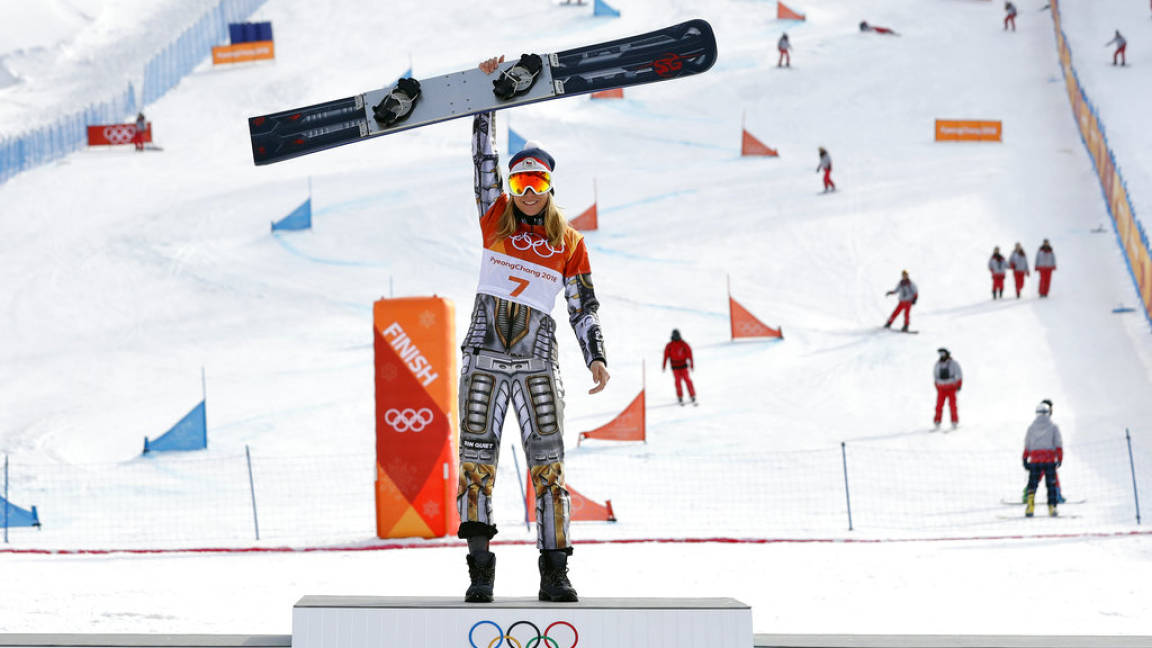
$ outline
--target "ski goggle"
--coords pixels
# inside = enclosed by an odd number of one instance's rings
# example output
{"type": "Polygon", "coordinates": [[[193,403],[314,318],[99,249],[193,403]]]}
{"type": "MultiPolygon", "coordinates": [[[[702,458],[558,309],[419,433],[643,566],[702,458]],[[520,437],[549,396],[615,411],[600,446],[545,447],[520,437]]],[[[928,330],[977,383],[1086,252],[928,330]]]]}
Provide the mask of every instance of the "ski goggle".
{"type": "Polygon", "coordinates": [[[529,189],[538,195],[542,195],[546,193],[551,189],[550,174],[542,171],[532,171],[530,172],[521,172],[510,175],[508,181],[510,193],[516,196],[523,196],[529,189]]]}

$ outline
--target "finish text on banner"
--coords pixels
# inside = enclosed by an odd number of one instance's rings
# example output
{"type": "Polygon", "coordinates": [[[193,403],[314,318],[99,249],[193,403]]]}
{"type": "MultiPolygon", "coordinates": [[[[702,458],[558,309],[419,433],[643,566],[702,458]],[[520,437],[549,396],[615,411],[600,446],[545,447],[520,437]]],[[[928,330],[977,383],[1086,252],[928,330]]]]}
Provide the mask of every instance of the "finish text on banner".
{"type": "Polygon", "coordinates": [[[255,41],[224,46],[217,46],[212,48],[213,64],[234,63],[261,60],[274,59],[274,41],[255,41]]]}
{"type": "Polygon", "coordinates": [[[997,120],[952,120],[936,119],[935,124],[935,141],[1002,141],[1002,122],[997,120]]]}
{"type": "Polygon", "coordinates": [[[377,536],[381,538],[414,537],[439,537],[455,533],[459,521],[455,503],[457,483],[457,363],[455,339],[454,307],[451,301],[436,296],[378,300],[374,305],[374,328],[377,472],[376,489],[377,536]]]}

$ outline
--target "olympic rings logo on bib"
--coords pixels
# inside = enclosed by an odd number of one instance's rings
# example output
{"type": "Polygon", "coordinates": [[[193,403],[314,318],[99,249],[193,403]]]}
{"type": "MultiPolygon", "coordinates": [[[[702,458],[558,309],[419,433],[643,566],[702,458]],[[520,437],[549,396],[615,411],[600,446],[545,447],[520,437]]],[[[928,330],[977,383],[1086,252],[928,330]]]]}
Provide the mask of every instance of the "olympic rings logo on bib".
{"type": "Polygon", "coordinates": [[[409,431],[419,432],[432,422],[434,415],[430,409],[424,408],[417,410],[411,408],[397,409],[393,408],[386,410],[384,418],[385,422],[396,431],[401,433],[409,431]]]}
{"type": "Polygon", "coordinates": [[[125,144],[131,142],[136,134],[136,129],[134,125],[114,125],[105,127],[103,131],[104,136],[111,144],[125,144]]]}
{"type": "Polygon", "coordinates": [[[510,239],[514,248],[521,251],[525,251],[532,249],[539,257],[548,258],[556,254],[562,254],[565,250],[563,243],[559,249],[554,248],[547,239],[540,237],[533,236],[526,232],[524,232],[515,236],[510,239]]]}
{"type": "Polygon", "coordinates": [[[542,634],[539,629],[534,623],[526,620],[518,621],[509,626],[507,632],[501,629],[499,625],[493,621],[483,620],[474,624],[469,632],[468,638],[471,648],[576,648],[579,640],[579,634],[571,623],[564,621],[557,621],[547,626],[542,634]],[[476,644],[474,635],[478,627],[488,625],[495,629],[496,635],[485,645],[476,644]],[[553,628],[562,625],[570,629],[572,634],[571,643],[562,644],[555,638],[549,635],[553,628]],[[513,631],[520,625],[528,626],[532,629],[528,631],[530,637],[523,643],[513,635],[513,631]],[[534,631],[535,637],[531,635],[534,631]]]}

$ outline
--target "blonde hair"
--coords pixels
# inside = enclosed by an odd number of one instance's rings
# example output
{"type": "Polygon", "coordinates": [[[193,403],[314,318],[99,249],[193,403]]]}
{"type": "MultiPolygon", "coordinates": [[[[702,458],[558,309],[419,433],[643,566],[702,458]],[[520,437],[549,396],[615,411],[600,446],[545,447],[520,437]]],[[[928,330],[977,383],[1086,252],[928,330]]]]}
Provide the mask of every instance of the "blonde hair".
{"type": "MultiPolygon", "coordinates": [[[[560,248],[564,241],[564,235],[568,227],[565,217],[550,195],[544,210],[544,228],[549,244],[556,248],[560,248]]],[[[511,237],[516,233],[517,225],[514,210],[514,203],[511,195],[504,209],[499,218],[495,235],[502,240],[511,237]]]]}

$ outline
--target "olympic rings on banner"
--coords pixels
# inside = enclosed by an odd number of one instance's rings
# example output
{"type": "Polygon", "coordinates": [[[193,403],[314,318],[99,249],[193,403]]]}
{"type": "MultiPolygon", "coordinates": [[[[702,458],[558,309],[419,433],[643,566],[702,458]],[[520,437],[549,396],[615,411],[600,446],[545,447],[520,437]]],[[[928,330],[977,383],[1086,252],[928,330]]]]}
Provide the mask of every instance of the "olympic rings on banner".
{"type": "Polygon", "coordinates": [[[106,126],[103,131],[104,136],[111,144],[125,144],[131,142],[136,133],[136,129],[134,125],[114,125],[110,126],[106,126]]]}
{"type": "Polygon", "coordinates": [[[432,422],[434,416],[431,410],[427,408],[421,408],[417,410],[410,408],[399,409],[391,408],[386,411],[384,418],[385,422],[396,431],[402,433],[408,431],[419,432],[432,422]]]}
{"type": "Polygon", "coordinates": [[[576,648],[579,641],[579,636],[577,631],[571,623],[564,621],[556,621],[549,625],[542,635],[537,625],[524,619],[510,625],[507,632],[503,631],[498,624],[490,620],[483,620],[474,624],[469,632],[468,638],[471,648],[482,648],[475,643],[474,633],[476,629],[483,625],[490,625],[496,629],[497,635],[491,639],[485,648],[503,648],[507,640],[507,648],[576,648]],[[548,636],[552,629],[559,625],[567,626],[573,633],[572,643],[567,646],[561,646],[555,637],[548,636]],[[523,644],[513,635],[513,631],[520,625],[528,625],[536,635],[523,644]]]}

